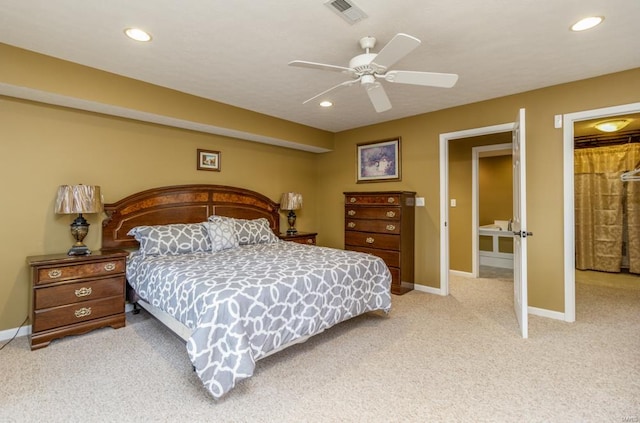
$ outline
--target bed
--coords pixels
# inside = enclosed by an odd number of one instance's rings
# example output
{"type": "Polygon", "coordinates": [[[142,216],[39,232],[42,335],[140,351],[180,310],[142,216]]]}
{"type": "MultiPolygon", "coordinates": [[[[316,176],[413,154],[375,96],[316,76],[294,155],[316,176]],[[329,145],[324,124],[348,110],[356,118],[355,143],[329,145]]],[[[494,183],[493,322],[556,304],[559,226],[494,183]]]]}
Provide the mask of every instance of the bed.
{"type": "Polygon", "coordinates": [[[339,323],[361,314],[374,311],[388,312],[391,307],[391,275],[383,260],[373,255],[283,241],[276,236],[279,232],[279,205],[261,194],[246,189],[217,185],[181,185],[146,190],[105,206],[106,218],[103,223],[102,249],[127,249],[131,251],[127,264],[128,300],[147,310],[186,342],[187,352],[197,374],[213,397],[217,399],[225,395],[241,380],[252,376],[258,360],[317,334],[339,323]]]}

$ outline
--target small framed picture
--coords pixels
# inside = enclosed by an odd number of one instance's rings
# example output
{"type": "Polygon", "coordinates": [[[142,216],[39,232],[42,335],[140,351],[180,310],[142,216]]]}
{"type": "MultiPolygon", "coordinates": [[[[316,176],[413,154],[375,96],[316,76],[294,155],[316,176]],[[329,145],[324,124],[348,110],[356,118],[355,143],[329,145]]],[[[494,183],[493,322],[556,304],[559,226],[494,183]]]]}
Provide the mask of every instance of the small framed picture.
{"type": "Polygon", "coordinates": [[[197,149],[197,170],[217,171],[221,171],[220,158],[221,152],[201,149],[197,149]]]}
{"type": "Polygon", "coordinates": [[[401,137],[396,137],[398,138],[357,144],[357,183],[398,181],[401,181],[401,137]]]}

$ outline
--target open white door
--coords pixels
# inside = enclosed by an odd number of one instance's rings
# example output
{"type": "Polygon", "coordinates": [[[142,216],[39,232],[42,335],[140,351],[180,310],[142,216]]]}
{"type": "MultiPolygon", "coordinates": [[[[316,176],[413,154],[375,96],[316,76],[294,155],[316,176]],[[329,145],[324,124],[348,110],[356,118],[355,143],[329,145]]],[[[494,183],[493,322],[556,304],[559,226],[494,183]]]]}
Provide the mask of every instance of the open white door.
{"type": "Polygon", "coordinates": [[[526,176],[525,143],[525,109],[520,109],[513,130],[512,156],[513,164],[513,219],[512,228],[514,236],[514,307],[516,316],[521,329],[522,338],[528,338],[528,309],[527,286],[527,237],[533,235],[526,228],[526,176]]]}

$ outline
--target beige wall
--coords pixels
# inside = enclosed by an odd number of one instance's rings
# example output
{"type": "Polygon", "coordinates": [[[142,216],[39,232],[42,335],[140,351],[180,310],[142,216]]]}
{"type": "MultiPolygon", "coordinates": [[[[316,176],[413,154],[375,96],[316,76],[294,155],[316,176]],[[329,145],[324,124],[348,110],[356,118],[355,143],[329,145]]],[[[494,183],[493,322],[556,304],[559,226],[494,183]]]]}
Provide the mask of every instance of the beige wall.
{"type": "Polygon", "coordinates": [[[473,188],[472,183],[473,178],[472,167],[472,151],[473,147],[507,143],[511,142],[512,134],[507,132],[453,140],[449,141],[449,199],[456,199],[456,207],[449,207],[449,237],[450,269],[468,273],[472,273],[472,258],[473,254],[472,243],[472,192],[473,188]]]}
{"type": "MultiPolygon", "coordinates": [[[[29,275],[25,256],[64,252],[73,244],[69,228],[73,216],[54,214],[53,209],[58,184],[99,184],[106,203],[112,202],[138,191],[159,186],[196,183],[233,185],[258,191],[278,202],[282,192],[292,190],[304,194],[305,207],[298,212],[297,226],[299,230],[315,230],[317,186],[316,156],[310,153],[155,125],[0,97],[0,131],[3,140],[0,161],[1,196],[4,204],[0,212],[5,242],[0,260],[4,276],[0,284],[0,330],[18,326],[27,316],[29,275]],[[196,171],[196,151],[199,147],[221,151],[221,172],[196,171]]],[[[87,215],[91,230],[85,241],[91,249],[99,248],[102,216],[87,215]]],[[[284,213],[280,224],[286,228],[284,213]]]]}
{"type": "Polygon", "coordinates": [[[510,220],[513,216],[513,192],[512,159],[512,155],[506,155],[502,156],[497,156],[480,158],[478,165],[478,225],[493,224],[495,220],[510,220]]]}
{"type": "Polygon", "coordinates": [[[416,191],[419,196],[425,197],[426,207],[416,209],[416,284],[439,288],[439,218],[439,134],[514,122],[519,108],[526,108],[527,166],[527,207],[529,228],[536,235],[528,240],[529,306],[564,312],[563,247],[563,194],[562,190],[563,130],[554,128],[554,115],[631,103],[640,101],[640,68],[628,71],[551,87],[361,128],[336,134],[335,148],[333,152],[321,154],[318,161],[322,174],[322,188],[319,193],[318,204],[322,204],[323,218],[318,221],[318,228],[327,244],[338,247],[343,245],[344,222],[341,195],[344,190],[371,190],[402,189],[416,191]],[[368,184],[355,184],[355,144],[366,141],[395,137],[402,136],[403,178],[402,182],[368,184]]]}
{"type": "MultiPolygon", "coordinates": [[[[0,210],[5,242],[0,261],[5,276],[0,282],[0,330],[17,327],[26,317],[28,308],[28,273],[24,257],[64,251],[70,247],[69,216],[55,216],[52,204],[59,184],[83,183],[100,185],[106,202],[112,202],[128,194],[156,186],[190,183],[228,184],[253,189],[275,200],[287,189],[304,193],[305,207],[299,214],[298,229],[319,231],[318,243],[342,248],[344,225],[342,191],[411,189],[426,199],[426,206],[416,209],[416,284],[439,287],[439,191],[438,134],[514,121],[518,108],[527,108],[527,181],[530,229],[536,233],[529,243],[529,305],[563,311],[562,236],[562,130],[553,129],[553,115],[639,101],[640,69],[624,72],[375,125],[329,135],[334,152],[315,154],[239,140],[8,98],[0,96],[0,131],[3,153],[0,157],[1,194],[4,207],[0,210]],[[402,182],[355,184],[355,143],[402,136],[402,182]],[[195,170],[195,160],[197,147],[222,151],[222,173],[195,170]]],[[[39,89],[52,89],[71,95],[105,98],[112,102],[197,119],[219,112],[212,124],[228,122],[236,129],[296,140],[307,138],[322,146],[327,146],[327,133],[145,84],[117,77],[118,84],[102,84],[113,75],[1,46],[0,83],[18,84],[39,89]],[[83,90],[75,90],[74,73],[77,69],[83,90]],[[11,53],[11,66],[6,66],[7,52],[11,53]],[[118,95],[124,84],[127,94],[118,95]]],[[[100,216],[90,216],[91,230],[86,242],[92,249],[100,245],[100,216]]]]}

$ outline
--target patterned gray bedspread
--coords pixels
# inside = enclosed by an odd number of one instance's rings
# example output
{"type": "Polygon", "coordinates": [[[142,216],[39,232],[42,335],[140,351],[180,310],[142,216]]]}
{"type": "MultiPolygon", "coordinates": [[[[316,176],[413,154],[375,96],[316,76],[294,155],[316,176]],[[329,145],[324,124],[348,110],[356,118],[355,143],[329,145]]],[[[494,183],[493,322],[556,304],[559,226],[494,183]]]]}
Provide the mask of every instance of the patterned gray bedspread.
{"type": "Polygon", "coordinates": [[[196,253],[177,255],[143,256],[133,252],[127,265],[127,279],[142,299],[167,312],[194,332],[187,342],[188,353],[199,377],[215,399],[219,398],[233,388],[237,382],[253,375],[256,361],[272,351],[301,338],[316,334],[336,324],[366,312],[376,310],[388,311],[391,306],[390,288],[391,274],[382,259],[366,254],[287,242],[249,245],[213,253],[196,253]]]}

